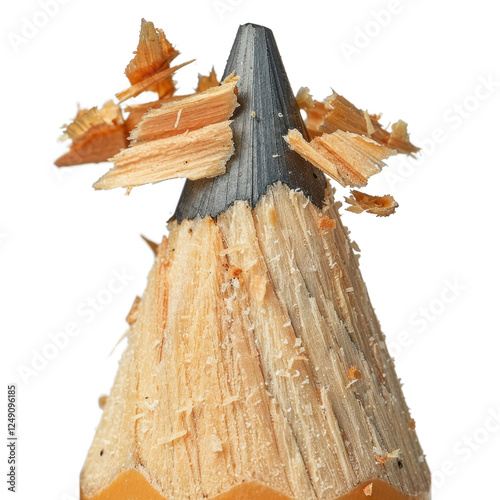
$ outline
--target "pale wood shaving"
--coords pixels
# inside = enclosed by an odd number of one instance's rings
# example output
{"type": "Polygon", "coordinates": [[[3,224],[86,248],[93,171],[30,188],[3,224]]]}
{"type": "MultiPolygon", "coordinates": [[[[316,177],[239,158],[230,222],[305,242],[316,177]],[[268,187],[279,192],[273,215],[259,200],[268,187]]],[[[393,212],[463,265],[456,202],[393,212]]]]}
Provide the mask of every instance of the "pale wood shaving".
{"type": "Polygon", "coordinates": [[[198,74],[198,84],[195,92],[201,92],[216,86],[220,83],[218,79],[214,68],[212,67],[211,71],[210,71],[209,75],[204,75],[198,74]]]}
{"type": "Polygon", "coordinates": [[[183,99],[184,97],[188,97],[188,95],[182,95],[178,96],[176,95],[165,98],[152,101],[145,103],[129,105],[125,107],[125,111],[129,113],[125,121],[126,126],[129,131],[133,130],[139,123],[146,112],[151,111],[149,110],[160,108],[162,105],[175,99],[183,99]]]}
{"type": "Polygon", "coordinates": [[[398,204],[391,195],[379,196],[369,195],[352,189],[350,198],[346,198],[346,202],[351,205],[345,210],[355,213],[361,213],[365,212],[373,214],[383,217],[393,214],[398,206],[398,204]]]}
{"type": "Polygon", "coordinates": [[[304,158],[330,176],[343,186],[353,186],[358,187],[365,186],[369,177],[379,172],[384,164],[383,159],[395,154],[395,151],[379,144],[366,137],[359,135],[338,130],[333,133],[318,136],[308,143],[299,131],[295,129],[289,131],[285,139],[293,150],[297,152],[304,158]]]}
{"type": "Polygon", "coordinates": [[[408,127],[407,123],[401,120],[400,120],[392,125],[392,131],[387,142],[387,146],[398,150],[398,152],[403,153],[410,155],[415,153],[419,151],[419,148],[415,147],[409,140],[408,127]]]}
{"type": "Polygon", "coordinates": [[[298,92],[296,96],[297,106],[298,104],[299,109],[307,110],[313,107],[314,106],[314,102],[312,97],[310,93],[310,89],[307,87],[301,87],[298,92]]]}
{"type": "Polygon", "coordinates": [[[195,131],[143,143],[128,148],[111,158],[116,165],[93,185],[95,189],[110,189],[118,187],[127,187],[159,182],[164,180],[182,177],[186,177],[192,180],[220,175],[225,172],[227,162],[234,152],[230,122],[227,121],[207,126],[195,131]]]}
{"type": "Polygon", "coordinates": [[[236,99],[235,90],[238,78],[231,75],[220,85],[180,99],[173,100],[161,105],[158,109],[153,109],[144,114],[140,122],[130,135],[131,145],[147,141],[151,141],[180,134],[188,130],[193,131],[208,125],[228,120],[238,104],[236,99]]]}

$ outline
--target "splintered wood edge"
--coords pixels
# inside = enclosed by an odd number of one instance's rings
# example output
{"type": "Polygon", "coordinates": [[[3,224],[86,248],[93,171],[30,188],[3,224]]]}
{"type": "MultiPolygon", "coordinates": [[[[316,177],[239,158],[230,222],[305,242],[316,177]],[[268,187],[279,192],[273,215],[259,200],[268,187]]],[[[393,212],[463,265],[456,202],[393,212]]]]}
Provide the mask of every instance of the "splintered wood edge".
{"type": "Polygon", "coordinates": [[[182,177],[186,177],[192,180],[217,176],[225,172],[227,162],[234,153],[234,147],[229,120],[221,123],[212,124],[197,130],[179,135],[140,144],[123,150],[111,159],[116,165],[94,184],[94,189],[112,189],[118,187],[123,187],[127,188],[182,177]]]}
{"type": "MultiPolygon", "coordinates": [[[[108,486],[99,493],[91,497],[87,497],[81,492],[80,500],[175,500],[168,499],[159,493],[147,480],[142,473],[135,469],[129,469],[122,473],[108,486]]],[[[377,479],[373,479],[361,483],[346,495],[339,496],[334,500],[430,500],[430,493],[413,496],[405,495],[384,481],[377,479]]],[[[240,483],[223,493],[212,498],[212,500],[295,500],[256,481],[250,481],[240,483]]]]}

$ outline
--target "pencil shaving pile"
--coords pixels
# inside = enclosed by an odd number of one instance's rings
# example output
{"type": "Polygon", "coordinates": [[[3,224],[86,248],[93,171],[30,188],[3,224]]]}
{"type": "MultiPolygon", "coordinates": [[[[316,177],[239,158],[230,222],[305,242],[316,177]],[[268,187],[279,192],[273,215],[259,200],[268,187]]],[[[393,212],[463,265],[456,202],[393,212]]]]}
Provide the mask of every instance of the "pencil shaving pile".
{"type": "MultiPolygon", "coordinates": [[[[213,68],[207,77],[200,75],[195,93],[177,97],[173,74],[192,60],[172,67],[171,63],[180,54],[166,38],[164,32],[143,19],[137,51],[125,70],[131,87],[116,94],[119,104],[108,101],[101,107],[79,110],[73,122],[65,128],[63,138],[72,140],[69,151],[55,161],[58,167],[111,161],[115,166],[94,184],[94,189],[126,188],[128,194],[133,187],[180,177],[194,180],[218,176],[225,172],[227,163],[234,153],[230,119],[237,105],[237,76],[230,75],[220,83],[213,68]],[[128,105],[122,109],[120,104],[146,91],[156,92],[158,98],[150,102],[128,105]]],[[[381,171],[385,159],[399,153],[413,156],[420,150],[410,142],[406,123],[401,120],[393,124],[391,133],[385,130],[379,122],[380,116],[363,111],[335,92],[322,102],[313,99],[307,87],[302,87],[296,97],[298,106],[308,114],[305,123],[311,141],[294,128],[284,138],[289,147],[344,187],[364,187],[371,176],[381,171]]],[[[399,206],[391,195],[375,196],[353,190],[346,201],[350,206],[346,209],[356,214],[365,212],[380,216],[389,216],[399,206]]]]}

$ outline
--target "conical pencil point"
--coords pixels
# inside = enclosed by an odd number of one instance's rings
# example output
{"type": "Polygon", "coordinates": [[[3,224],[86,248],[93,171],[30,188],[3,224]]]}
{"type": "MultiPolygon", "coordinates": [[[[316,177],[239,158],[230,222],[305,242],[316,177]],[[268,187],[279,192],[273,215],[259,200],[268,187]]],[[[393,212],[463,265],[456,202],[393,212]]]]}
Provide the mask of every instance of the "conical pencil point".
{"type": "Polygon", "coordinates": [[[297,129],[307,135],[301,116],[272,32],[267,28],[249,23],[240,27],[227,62],[224,77],[232,73],[239,76],[238,89],[238,106],[233,117],[232,127],[235,153],[228,163],[226,173],[215,178],[187,181],[174,216],[180,222],[185,219],[209,216],[215,217],[239,200],[247,201],[253,208],[270,186],[280,181],[293,189],[301,190],[316,206],[321,206],[324,197],[326,182],[323,174],[296,153],[289,149],[283,138],[290,129],[297,129]]]}

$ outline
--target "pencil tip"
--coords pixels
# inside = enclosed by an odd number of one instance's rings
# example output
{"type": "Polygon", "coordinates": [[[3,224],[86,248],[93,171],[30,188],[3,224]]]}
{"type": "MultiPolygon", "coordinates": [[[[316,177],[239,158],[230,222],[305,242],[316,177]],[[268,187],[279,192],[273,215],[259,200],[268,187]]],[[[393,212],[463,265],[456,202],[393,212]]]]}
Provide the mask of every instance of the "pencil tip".
{"type": "Polygon", "coordinates": [[[192,181],[187,180],[174,216],[179,221],[209,215],[213,217],[226,210],[237,200],[247,201],[253,208],[270,186],[278,182],[286,184],[292,189],[302,190],[316,206],[321,206],[327,182],[322,173],[289,149],[283,138],[290,129],[296,129],[307,135],[302,119],[273,35],[270,29],[251,23],[240,26],[225,68],[224,77],[232,73],[238,76],[238,101],[240,105],[233,116],[232,126],[235,154],[227,165],[227,172],[215,178],[192,181]]]}

